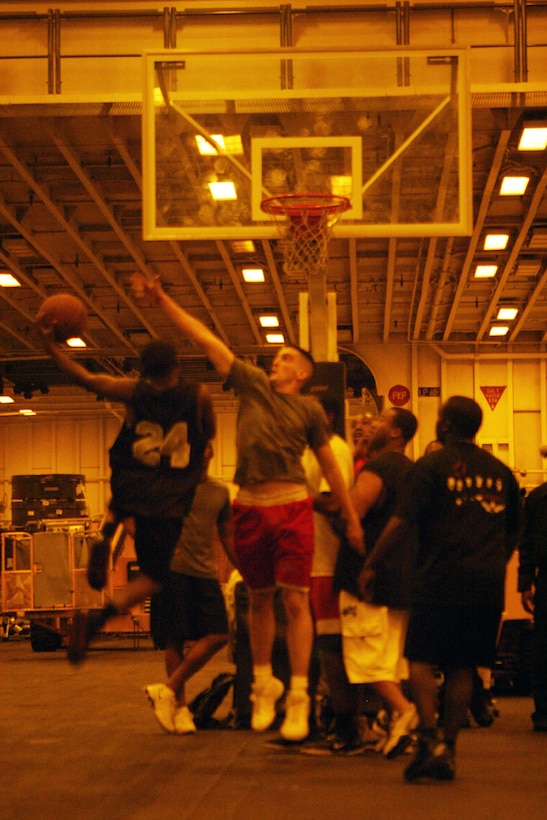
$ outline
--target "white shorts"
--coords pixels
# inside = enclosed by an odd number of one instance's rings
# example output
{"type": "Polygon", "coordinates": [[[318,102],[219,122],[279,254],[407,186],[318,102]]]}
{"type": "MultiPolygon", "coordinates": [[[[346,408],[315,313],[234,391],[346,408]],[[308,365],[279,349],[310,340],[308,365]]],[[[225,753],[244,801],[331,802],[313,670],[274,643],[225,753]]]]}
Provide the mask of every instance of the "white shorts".
{"type": "Polygon", "coordinates": [[[399,682],[408,678],[408,663],[403,654],[408,622],[408,613],[383,606],[376,606],[360,600],[342,590],[339,600],[344,664],[349,683],[373,683],[385,681],[399,682]]]}

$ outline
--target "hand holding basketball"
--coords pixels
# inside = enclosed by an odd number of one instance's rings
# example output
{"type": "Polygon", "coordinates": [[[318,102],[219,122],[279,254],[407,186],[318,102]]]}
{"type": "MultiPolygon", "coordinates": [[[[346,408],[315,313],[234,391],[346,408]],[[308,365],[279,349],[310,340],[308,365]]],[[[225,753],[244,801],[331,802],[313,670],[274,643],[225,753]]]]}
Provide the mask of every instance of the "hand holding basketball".
{"type": "Polygon", "coordinates": [[[60,342],[65,341],[70,338],[81,337],[84,332],[87,324],[87,312],[84,304],[78,297],[67,293],[61,293],[47,298],[42,304],[36,318],[39,325],[44,330],[52,329],[55,341],[60,342]]]}

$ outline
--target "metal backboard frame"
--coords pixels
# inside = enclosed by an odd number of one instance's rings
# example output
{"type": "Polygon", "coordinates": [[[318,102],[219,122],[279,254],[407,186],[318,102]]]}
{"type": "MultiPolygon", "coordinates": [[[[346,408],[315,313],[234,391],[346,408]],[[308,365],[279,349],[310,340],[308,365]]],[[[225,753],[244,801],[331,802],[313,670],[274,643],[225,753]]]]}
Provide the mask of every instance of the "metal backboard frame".
{"type": "Polygon", "coordinates": [[[145,240],[276,238],[277,226],[260,209],[261,198],[282,193],[345,193],[353,205],[334,228],[334,237],[468,235],[472,230],[471,131],[468,54],[467,49],[401,49],[372,51],[279,49],[258,51],[157,51],[144,54],[143,159],[143,227],[145,240]],[[209,182],[232,181],[234,199],[219,201],[210,196],[209,182]],[[202,156],[197,146],[198,137],[211,153],[202,156]],[[224,148],[215,138],[219,133],[227,138],[224,148]]]}

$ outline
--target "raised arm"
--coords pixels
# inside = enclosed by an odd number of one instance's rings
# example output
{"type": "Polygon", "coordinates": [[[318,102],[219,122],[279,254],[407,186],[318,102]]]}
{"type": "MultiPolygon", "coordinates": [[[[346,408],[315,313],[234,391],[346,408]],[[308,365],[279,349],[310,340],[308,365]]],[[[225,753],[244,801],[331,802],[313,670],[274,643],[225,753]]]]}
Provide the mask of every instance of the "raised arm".
{"type": "Polygon", "coordinates": [[[130,399],[137,383],[135,379],[120,377],[114,377],[110,375],[90,372],[81,364],[67,355],[67,353],[58,346],[54,339],[54,327],[46,324],[39,318],[35,324],[41,335],[45,349],[60,369],[78,383],[90,391],[108,399],[127,403],[130,399]]]}
{"type": "Polygon", "coordinates": [[[196,344],[205,354],[218,372],[223,378],[227,377],[231,369],[235,356],[226,344],[200,321],[190,314],[179,305],[163,289],[158,277],[153,280],[142,283],[143,295],[148,298],[152,297],[162,308],[179,330],[196,344]]]}

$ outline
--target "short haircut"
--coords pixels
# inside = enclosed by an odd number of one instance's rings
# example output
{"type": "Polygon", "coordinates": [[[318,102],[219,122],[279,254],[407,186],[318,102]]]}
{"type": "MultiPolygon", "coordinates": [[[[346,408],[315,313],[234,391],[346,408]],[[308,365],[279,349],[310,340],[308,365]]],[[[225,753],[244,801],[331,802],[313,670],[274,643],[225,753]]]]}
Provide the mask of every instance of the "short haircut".
{"type": "Polygon", "coordinates": [[[305,349],[297,345],[293,344],[288,344],[284,346],[299,352],[307,361],[310,365],[312,375],[315,367],[315,362],[313,357],[311,353],[305,349]]]}
{"type": "Polygon", "coordinates": [[[393,415],[393,419],[392,426],[393,426],[400,430],[405,443],[407,443],[412,439],[416,432],[418,427],[418,422],[416,416],[410,411],[404,408],[396,407],[391,408],[393,415]]]}
{"type": "Polygon", "coordinates": [[[176,352],[175,347],[169,342],[157,340],[151,342],[144,347],[141,353],[141,375],[146,378],[162,378],[170,374],[177,365],[176,352]]]}
{"type": "Polygon", "coordinates": [[[449,432],[467,439],[473,438],[480,428],[482,421],[483,414],[481,409],[477,402],[468,397],[455,395],[449,398],[440,409],[439,422],[448,422],[449,426],[449,432]]]}

